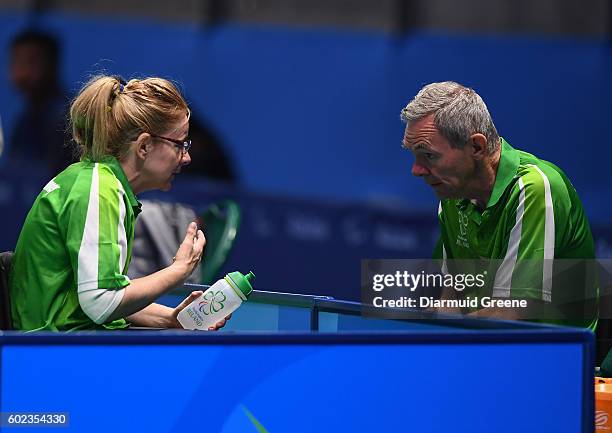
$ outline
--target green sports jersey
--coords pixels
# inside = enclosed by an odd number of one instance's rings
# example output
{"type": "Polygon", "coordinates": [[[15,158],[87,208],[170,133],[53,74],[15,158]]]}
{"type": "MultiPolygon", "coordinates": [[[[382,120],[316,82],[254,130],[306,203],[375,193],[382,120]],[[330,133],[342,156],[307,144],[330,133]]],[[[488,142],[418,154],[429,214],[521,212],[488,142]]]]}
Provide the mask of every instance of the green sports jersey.
{"type": "MultiPolygon", "coordinates": [[[[479,209],[472,201],[447,199],[441,201],[438,214],[441,231],[441,236],[434,254],[434,258],[461,263],[461,259],[480,260],[494,259],[495,268],[485,291],[477,294],[502,298],[521,298],[536,299],[548,303],[568,305],[596,296],[596,282],[583,272],[563,272],[559,270],[562,263],[586,259],[592,264],[594,257],[594,245],[588,221],[576,191],[564,173],[552,163],[539,159],[531,154],[514,149],[502,138],[501,156],[492,193],[485,209],[479,209]],[[565,287],[559,288],[560,279],[565,280],[565,287]]],[[[587,318],[579,323],[593,326],[596,321],[596,308],[591,308],[587,318]]],[[[574,324],[575,319],[561,323],[574,324]]]]}
{"type": "Polygon", "coordinates": [[[111,329],[128,327],[126,321],[122,319],[100,325],[92,321],[81,308],[78,297],[79,291],[101,288],[110,289],[120,289],[128,285],[127,268],[130,261],[135,219],[140,210],[140,204],[137,200],[118,161],[110,157],[101,162],[83,161],[70,166],[50,181],[39,194],[26,218],[16,246],[10,279],[10,289],[13,324],[16,330],[77,330],[102,328],[111,329]]]}

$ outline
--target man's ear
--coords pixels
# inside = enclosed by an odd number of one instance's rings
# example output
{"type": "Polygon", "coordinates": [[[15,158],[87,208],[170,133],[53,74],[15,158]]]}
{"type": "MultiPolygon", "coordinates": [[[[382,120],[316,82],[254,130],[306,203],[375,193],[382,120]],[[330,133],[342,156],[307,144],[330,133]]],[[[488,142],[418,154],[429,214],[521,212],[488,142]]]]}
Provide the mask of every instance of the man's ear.
{"type": "Polygon", "coordinates": [[[136,155],[139,160],[145,160],[150,150],[151,146],[151,137],[149,133],[141,133],[135,141],[135,151],[136,155]]]}
{"type": "Polygon", "coordinates": [[[469,144],[470,144],[472,152],[474,159],[481,160],[485,158],[488,154],[487,147],[487,139],[482,133],[476,133],[471,135],[469,144]]]}

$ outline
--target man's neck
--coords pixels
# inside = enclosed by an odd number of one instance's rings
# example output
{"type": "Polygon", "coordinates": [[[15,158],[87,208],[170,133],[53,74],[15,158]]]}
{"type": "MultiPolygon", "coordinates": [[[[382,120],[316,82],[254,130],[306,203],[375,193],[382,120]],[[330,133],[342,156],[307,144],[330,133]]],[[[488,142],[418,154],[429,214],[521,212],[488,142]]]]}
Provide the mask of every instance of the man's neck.
{"type": "Polygon", "coordinates": [[[489,200],[493,191],[500,160],[501,152],[501,148],[499,148],[485,160],[484,160],[480,168],[480,172],[477,177],[476,186],[472,199],[474,199],[477,207],[481,210],[486,209],[489,200]]]}

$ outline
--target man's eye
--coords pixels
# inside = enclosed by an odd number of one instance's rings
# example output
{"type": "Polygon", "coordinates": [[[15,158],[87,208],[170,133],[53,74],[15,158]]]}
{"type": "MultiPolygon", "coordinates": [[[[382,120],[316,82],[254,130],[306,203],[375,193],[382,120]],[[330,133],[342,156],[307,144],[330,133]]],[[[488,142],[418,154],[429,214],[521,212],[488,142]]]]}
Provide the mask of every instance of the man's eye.
{"type": "Polygon", "coordinates": [[[425,155],[426,159],[430,160],[434,160],[436,157],[437,156],[431,153],[425,153],[425,155]]]}

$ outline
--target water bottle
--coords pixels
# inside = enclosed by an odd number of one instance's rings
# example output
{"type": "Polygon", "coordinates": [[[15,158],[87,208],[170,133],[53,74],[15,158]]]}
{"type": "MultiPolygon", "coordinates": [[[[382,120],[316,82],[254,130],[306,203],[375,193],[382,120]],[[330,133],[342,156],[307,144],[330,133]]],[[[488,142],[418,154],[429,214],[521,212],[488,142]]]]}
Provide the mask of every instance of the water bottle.
{"type": "Polygon", "coordinates": [[[246,276],[239,272],[232,272],[227,274],[224,278],[217,281],[201,295],[192,302],[178,314],[177,318],[180,324],[186,329],[195,330],[193,329],[205,330],[222,320],[238,308],[243,302],[247,300],[253,290],[250,282],[256,277],[253,273],[249,272],[246,276]]]}

